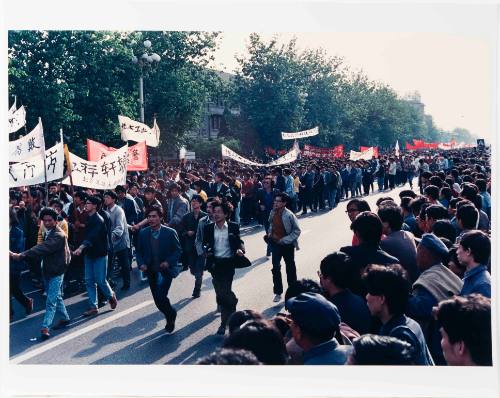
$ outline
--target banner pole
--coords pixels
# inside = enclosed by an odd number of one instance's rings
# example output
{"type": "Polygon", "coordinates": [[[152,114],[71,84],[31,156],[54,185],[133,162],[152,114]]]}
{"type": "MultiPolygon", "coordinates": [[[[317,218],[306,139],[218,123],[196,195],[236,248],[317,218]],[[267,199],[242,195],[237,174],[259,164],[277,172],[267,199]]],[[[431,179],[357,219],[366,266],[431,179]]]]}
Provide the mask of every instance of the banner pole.
{"type": "Polygon", "coordinates": [[[45,203],[47,207],[48,205],[48,191],[47,172],[46,160],[45,147],[45,139],[43,133],[43,126],[40,116],[39,118],[39,125],[40,123],[42,129],[43,143],[43,154],[44,174],[44,178],[45,198],[45,203]]]}
{"type": "MultiPolygon", "coordinates": [[[[64,144],[64,153],[66,161],[67,167],[67,171],[70,181],[70,192],[73,199],[74,201],[74,188],[72,176],[72,168],[67,144],[64,144]]],[[[76,207],[73,201],[73,215],[75,222],[77,219],[77,214],[76,207]]]]}

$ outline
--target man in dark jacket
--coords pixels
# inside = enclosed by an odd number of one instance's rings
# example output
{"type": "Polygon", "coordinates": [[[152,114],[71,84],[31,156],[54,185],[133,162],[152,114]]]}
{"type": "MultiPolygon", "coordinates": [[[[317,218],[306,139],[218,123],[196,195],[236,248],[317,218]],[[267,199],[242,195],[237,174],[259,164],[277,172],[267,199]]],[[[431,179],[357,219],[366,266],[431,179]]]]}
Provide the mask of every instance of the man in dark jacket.
{"type": "Polygon", "coordinates": [[[85,279],[90,307],[82,314],[85,316],[97,315],[98,311],[97,285],[103,294],[109,301],[111,308],[115,310],[117,303],[116,296],[106,279],[107,269],[108,241],[108,233],[104,219],[96,212],[101,202],[100,198],[96,196],[90,196],[86,202],[86,210],[88,214],[84,241],[72,254],[79,257],[84,251],[85,279]]]}
{"type": "Polygon", "coordinates": [[[62,318],[56,326],[56,328],[64,326],[68,324],[70,319],[63,301],[61,291],[64,274],[71,257],[67,239],[64,233],[57,225],[58,214],[52,208],[44,208],[40,213],[40,218],[48,232],[47,233],[43,242],[22,253],[10,253],[11,258],[15,261],[21,261],[27,258],[41,258],[43,263],[42,270],[45,281],[47,295],[46,310],[41,329],[41,337],[43,341],[50,337],[49,330],[57,311],[61,314],[62,318]]]}
{"type": "Polygon", "coordinates": [[[146,273],[154,301],[157,307],[164,315],[166,319],[166,323],[165,330],[170,334],[175,328],[175,321],[177,314],[176,310],[172,307],[167,296],[173,279],[179,274],[180,270],[178,263],[181,253],[181,247],[178,236],[175,230],[161,224],[161,219],[163,215],[160,207],[152,206],[146,210],[146,217],[149,223],[148,227],[142,229],[139,234],[138,245],[136,249],[137,263],[141,271],[146,273]]]}
{"type": "Polygon", "coordinates": [[[339,250],[349,255],[355,268],[353,275],[353,279],[349,286],[348,286],[353,293],[364,296],[366,292],[361,281],[361,276],[367,265],[372,264],[388,265],[391,264],[400,264],[400,261],[387,253],[380,248],[380,242],[382,234],[383,225],[379,217],[375,214],[368,211],[364,211],[358,215],[352,223],[351,228],[359,242],[358,246],[344,246],[339,250]]]}
{"type": "Polygon", "coordinates": [[[212,279],[216,295],[217,304],[221,306],[221,324],[217,332],[220,335],[224,335],[228,318],[235,311],[238,300],[232,289],[232,284],[235,271],[235,264],[236,256],[243,256],[244,252],[243,243],[240,238],[239,226],[237,223],[226,221],[230,212],[226,204],[213,202],[213,218],[215,222],[205,226],[203,234],[203,246],[207,254],[206,268],[212,275],[212,279]]]}
{"type": "Polygon", "coordinates": [[[203,262],[199,257],[195,245],[196,236],[198,228],[198,224],[201,219],[207,216],[207,213],[201,211],[201,206],[204,200],[198,195],[193,195],[191,202],[192,211],[184,215],[181,222],[181,228],[184,239],[183,244],[183,250],[185,254],[186,260],[192,275],[195,276],[195,286],[192,295],[193,299],[200,297],[203,269],[203,262]]]}

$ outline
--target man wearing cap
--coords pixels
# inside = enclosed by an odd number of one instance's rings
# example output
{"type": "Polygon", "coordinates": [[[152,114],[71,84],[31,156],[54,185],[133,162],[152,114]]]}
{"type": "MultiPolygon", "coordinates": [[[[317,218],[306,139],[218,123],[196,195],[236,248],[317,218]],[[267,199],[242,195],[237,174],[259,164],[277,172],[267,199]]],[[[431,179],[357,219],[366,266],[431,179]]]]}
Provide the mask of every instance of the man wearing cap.
{"type": "Polygon", "coordinates": [[[431,233],[427,233],[422,236],[421,242],[417,248],[417,265],[421,273],[417,280],[413,284],[411,293],[406,310],[406,314],[419,322],[424,332],[429,348],[434,359],[437,364],[445,364],[440,345],[440,340],[439,329],[433,321],[432,310],[441,301],[448,299],[453,296],[459,294],[463,284],[459,277],[442,264],[444,260],[448,255],[448,250],[445,244],[435,235],[431,233]]]}
{"type": "Polygon", "coordinates": [[[341,322],[339,313],[336,306],[317,293],[301,293],[301,294],[287,301],[287,307],[292,319],[291,328],[292,334],[296,342],[304,351],[303,357],[304,365],[344,365],[350,352],[350,347],[339,344],[334,337],[339,328],[341,322]]]}

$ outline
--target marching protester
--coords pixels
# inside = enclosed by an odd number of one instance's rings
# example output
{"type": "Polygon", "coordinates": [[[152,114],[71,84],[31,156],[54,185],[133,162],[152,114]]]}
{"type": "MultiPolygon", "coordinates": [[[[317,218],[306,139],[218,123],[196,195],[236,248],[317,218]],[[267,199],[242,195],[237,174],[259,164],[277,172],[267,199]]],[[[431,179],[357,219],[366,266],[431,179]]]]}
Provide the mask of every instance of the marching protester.
{"type": "Polygon", "coordinates": [[[165,329],[169,334],[174,331],[177,314],[176,310],[172,307],[168,298],[168,293],[172,283],[173,278],[177,277],[180,271],[178,264],[181,253],[181,247],[177,233],[173,228],[162,225],[161,220],[163,216],[161,208],[153,206],[148,208],[145,215],[150,225],[139,232],[138,245],[136,249],[137,263],[141,271],[146,273],[153,298],[156,306],[164,314],[166,321],[165,329]]]}
{"type": "Polygon", "coordinates": [[[281,271],[281,258],[285,263],[288,286],[297,280],[297,273],[294,256],[295,251],[298,247],[298,238],[301,232],[297,218],[293,212],[289,210],[286,206],[290,204],[290,197],[285,193],[279,193],[274,196],[274,201],[273,208],[269,215],[269,230],[266,236],[266,243],[270,242],[272,249],[272,270],[273,280],[274,302],[280,302],[283,291],[283,287],[281,271]]]}
{"type": "Polygon", "coordinates": [[[101,215],[97,212],[102,200],[97,196],[89,196],[86,201],[86,210],[88,214],[87,223],[85,231],[85,238],[81,245],[71,253],[75,256],[80,256],[84,252],[85,278],[89,303],[89,307],[82,315],[87,316],[98,315],[98,306],[97,285],[105,298],[107,298],[112,309],[115,309],[117,305],[117,299],[106,278],[107,274],[108,238],[108,231],[104,220],[101,215]]]}
{"type": "Polygon", "coordinates": [[[243,242],[240,238],[239,224],[227,220],[230,215],[230,209],[227,203],[212,203],[213,218],[214,222],[205,225],[203,232],[203,246],[206,257],[206,268],[212,275],[212,280],[216,296],[217,303],[221,308],[221,323],[217,331],[217,335],[224,335],[228,320],[231,314],[235,312],[238,300],[232,289],[232,284],[235,271],[235,265],[237,258],[244,256],[244,249],[243,242]]]}
{"type": "Polygon", "coordinates": [[[71,318],[68,314],[62,298],[62,285],[65,271],[70,261],[71,256],[67,239],[64,233],[57,225],[57,214],[52,208],[45,208],[40,211],[39,217],[44,226],[47,231],[43,242],[21,253],[9,252],[11,259],[15,261],[21,261],[27,258],[42,258],[42,270],[47,294],[45,315],[42,322],[41,331],[41,339],[44,340],[50,338],[49,328],[51,327],[55,316],[59,313],[61,318],[54,328],[60,328],[69,324],[71,318]]]}

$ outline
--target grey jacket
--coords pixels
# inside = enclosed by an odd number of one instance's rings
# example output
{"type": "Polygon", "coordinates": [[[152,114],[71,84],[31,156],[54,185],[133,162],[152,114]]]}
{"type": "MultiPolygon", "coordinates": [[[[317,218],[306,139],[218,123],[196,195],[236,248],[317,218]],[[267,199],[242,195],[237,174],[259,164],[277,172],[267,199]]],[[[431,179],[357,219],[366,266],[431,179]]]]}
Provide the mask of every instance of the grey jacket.
{"type": "Polygon", "coordinates": [[[203,246],[203,235],[204,227],[211,222],[212,222],[210,219],[208,215],[199,220],[195,241],[196,253],[197,251],[198,257],[199,256],[203,255],[204,251],[203,246]]]}
{"type": "Polygon", "coordinates": [[[130,247],[130,241],[127,222],[124,210],[119,206],[115,204],[112,209],[107,209],[110,216],[111,226],[111,239],[114,251],[117,252],[126,249],[130,247]]]}
{"type": "Polygon", "coordinates": [[[180,196],[174,199],[168,199],[166,209],[164,209],[166,213],[166,218],[170,226],[176,230],[180,229],[182,218],[185,214],[189,212],[189,204],[187,200],[180,196]]]}
{"type": "MultiPolygon", "coordinates": [[[[294,244],[297,250],[298,248],[298,238],[301,234],[301,230],[298,224],[298,220],[294,213],[288,209],[284,207],[282,214],[282,219],[286,233],[286,235],[281,239],[279,243],[284,244],[294,244]]],[[[272,234],[272,220],[276,211],[274,209],[270,211],[269,220],[270,226],[269,230],[269,234],[272,234]]]]}

